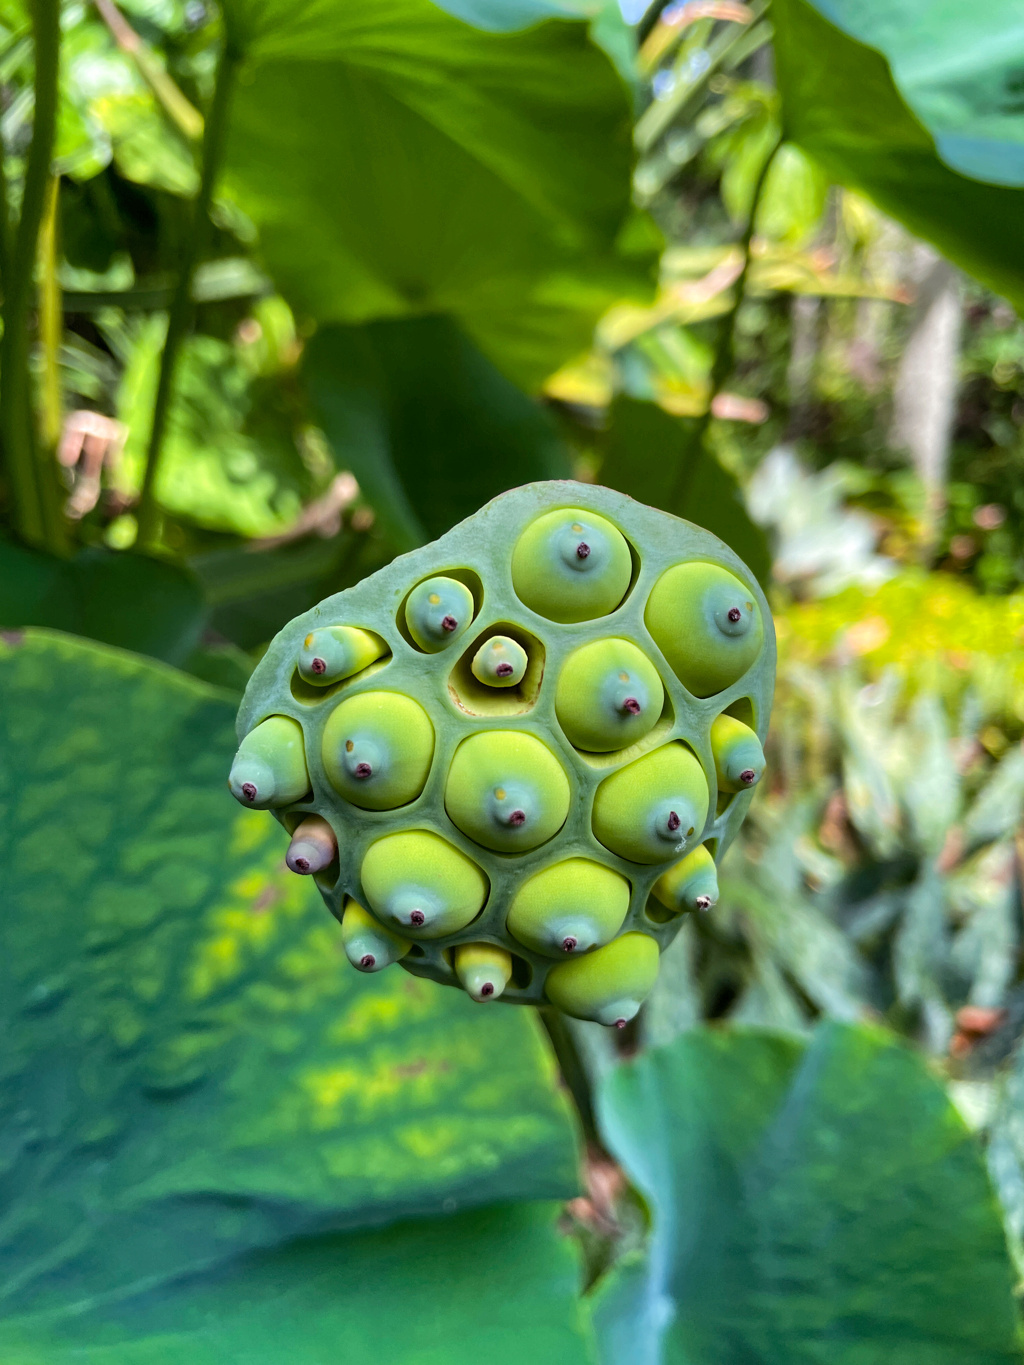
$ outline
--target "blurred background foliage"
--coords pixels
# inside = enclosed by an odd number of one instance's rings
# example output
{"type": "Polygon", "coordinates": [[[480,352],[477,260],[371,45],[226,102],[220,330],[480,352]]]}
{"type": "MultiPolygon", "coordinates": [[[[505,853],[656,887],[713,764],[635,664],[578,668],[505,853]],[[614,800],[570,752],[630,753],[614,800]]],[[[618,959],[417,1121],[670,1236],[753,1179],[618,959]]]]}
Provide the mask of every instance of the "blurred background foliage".
{"type": "MultiPolygon", "coordinates": [[[[580,1360],[619,1364],[820,1361],[809,1303],[843,1318],[837,1282],[857,1286],[866,1349],[939,1365],[1019,1359],[1003,1236],[1024,1276],[1024,831],[1024,359],[1019,7],[814,0],[686,0],[630,10],[609,0],[0,0],[3,334],[0,344],[0,612],[5,833],[9,835],[4,999],[11,1005],[9,1220],[0,1236],[16,1362],[64,1359],[70,1341],[104,1347],[113,1361],[190,1359],[294,1360],[296,1321],[306,1358],[386,1359],[580,1360]],[[505,488],[547,477],[601,481],[711,528],[743,556],[773,596],[781,654],[768,783],[724,866],[720,906],[683,926],[641,1022],[620,1039],[570,1024],[555,1047],[580,1113],[571,1117],[536,1021],[506,1011],[492,1021],[405,978],[342,983],[320,907],[281,878],[281,850],[213,794],[227,765],[231,711],[260,652],[286,619],[454,524],[505,488]],[[440,1246],[463,1278],[454,1314],[474,1325],[441,1357],[429,1343],[452,1326],[422,1292],[397,1316],[393,1297],[428,1279],[440,1246]],[[225,1134],[223,1156],[156,1172],[145,1163],[213,1125],[225,1134]],[[391,1324],[360,1328],[337,1285],[359,1270],[391,1324]],[[117,1280],[154,1219],[168,1225],[145,1288],[117,1280]],[[92,774],[57,851],[46,839],[73,770],[92,774]],[[832,1255],[812,1209],[861,1221],[848,1253],[832,1255]],[[239,1097],[274,1074],[275,1121],[252,1125],[239,1097]],[[902,1244],[887,1210],[910,1201],[940,1213],[902,1244]],[[521,1290],[500,1302],[466,1292],[480,1263],[521,1290]],[[715,1228],[756,1223],[760,1261],[715,1228]],[[38,869],[60,866],[68,902],[55,906],[38,869]],[[910,1263],[924,1291],[905,1303],[900,1268],[910,1263]],[[583,1247],[584,1301],[566,1229],[583,1247]],[[36,933],[43,902],[64,927],[36,933]],[[90,1209],[94,1237],[63,1224],[90,1209]],[[221,1267],[183,1281],[183,1264],[221,1267]]],[[[873,1358],[835,1341],[837,1365],[873,1358]]]]}

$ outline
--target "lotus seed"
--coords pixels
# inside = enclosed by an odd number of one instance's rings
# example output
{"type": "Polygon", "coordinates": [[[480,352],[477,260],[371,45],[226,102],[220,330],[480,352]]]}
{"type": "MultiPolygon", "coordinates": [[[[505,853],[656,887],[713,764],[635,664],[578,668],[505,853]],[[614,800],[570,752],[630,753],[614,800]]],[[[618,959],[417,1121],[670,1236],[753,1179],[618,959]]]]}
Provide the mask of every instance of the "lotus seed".
{"type": "Polygon", "coordinates": [[[365,810],[389,810],[408,804],[422,792],[429,771],[435,744],[434,728],[424,709],[415,701],[399,692],[369,691],[343,700],[331,713],[324,728],[321,752],[325,771],[333,787],[352,804],[365,810]]]}
{"type": "Polygon", "coordinates": [[[628,590],[633,562],[625,538],[609,521],[598,515],[578,509],[552,511],[537,518],[519,537],[512,558],[512,581],[515,592],[527,607],[548,619],[564,623],[581,622],[608,614],[619,605],[628,590]]]}
{"type": "Polygon", "coordinates": [[[760,612],[748,589],[725,567],[704,561],[693,561],[672,567],[662,574],[653,588],[644,614],[647,628],[678,678],[695,697],[707,697],[734,684],[752,665],[761,651],[764,633],[760,612]]]}
{"type": "Polygon", "coordinates": [[[595,796],[593,822],[596,837],[613,852],[636,863],[655,863],[668,860],[684,852],[689,839],[704,829],[710,798],[706,777],[697,759],[685,745],[677,742],[663,746],[621,768],[601,783],[595,796]]]}
{"type": "Polygon", "coordinates": [[[396,931],[414,931],[416,936],[430,939],[444,936],[468,925],[480,911],[487,894],[487,881],[480,869],[460,851],[434,833],[423,830],[389,834],[371,844],[365,855],[361,870],[362,884],[369,906],[385,925],[396,931]]]}
{"type": "Polygon", "coordinates": [[[564,1012],[578,1018],[595,1021],[610,1026],[622,1027],[637,1014],[641,1005],[653,986],[658,972],[659,951],[656,940],[640,933],[628,932],[590,954],[555,965],[547,976],[546,990],[549,1000],[564,1012]]]}
{"type": "Polygon", "coordinates": [[[422,582],[410,593],[405,606],[405,625],[414,643],[424,652],[433,653],[445,649],[469,627],[474,615],[474,600],[471,592],[461,581],[440,575],[422,582]]]}
{"type": "Polygon", "coordinates": [[[713,722],[710,734],[712,751],[715,762],[718,787],[721,792],[732,793],[748,789],[758,782],[765,769],[765,759],[761,745],[754,731],[740,721],[724,713],[713,722]]]}
{"type": "Polygon", "coordinates": [[[600,639],[577,649],[568,657],[559,676],[555,700],[557,718],[569,742],[583,751],[606,752],[626,748],[644,738],[661,717],[664,701],[664,688],[655,667],[636,646],[621,638],[600,639]]]}
{"type": "Polygon", "coordinates": [[[335,626],[314,630],[304,637],[297,661],[298,671],[303,680],[317,686],[324,686],[353,676],[387,653],[387,647],[382,639],[374,633],[349,626],[335,626]]]}
{"type": "Polygon", "coordinates": [[[583,952],[609,941],[619,932],[628,910],[631,889],[626,879],[612,869],[584,858],[572,858],[547,867],[528,878],[516,892],[507,919],[508,930],[518,942],[538,953],[557,957],[572,952],[583,952]]]}
{"type": "Polygon", "coordinates": [[[229,787],[233,795],[244,805],[259,809],[284,807],[301,799],[308,792],[310,784],[306,761],[302,728],[297,721],[285,716],[272,716],[252,729],[244,738],[235,756],[229,777],[229,787]]]}
{"type": "Polygon", "coordinates": [[[445,808],[453,823],[468,836],[486,848],[507,852],[519,852],[538,846],[552,837],[563,825],[569,810],[570,788],[564,770],[550,748],[534,736],[516,731],[490,731],[473,735],[461,743],[452,760],[445,790],[445,808]]]}

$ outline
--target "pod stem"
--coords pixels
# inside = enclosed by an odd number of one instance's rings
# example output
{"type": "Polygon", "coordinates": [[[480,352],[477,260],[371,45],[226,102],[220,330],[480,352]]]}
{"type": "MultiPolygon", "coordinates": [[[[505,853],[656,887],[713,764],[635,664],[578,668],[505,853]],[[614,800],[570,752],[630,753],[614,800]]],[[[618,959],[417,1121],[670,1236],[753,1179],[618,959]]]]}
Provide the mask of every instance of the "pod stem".
{"type": "Polygon", "coordinates": [[[598,1130],[592,1097],[590,1077],[581,1054],[564,1015],[552,1006],[537,1006],[537,1013],[547,1033],[563,1081],[572,1098],[587,1143],[604,1153],[605,1149],[598,1130]]]}

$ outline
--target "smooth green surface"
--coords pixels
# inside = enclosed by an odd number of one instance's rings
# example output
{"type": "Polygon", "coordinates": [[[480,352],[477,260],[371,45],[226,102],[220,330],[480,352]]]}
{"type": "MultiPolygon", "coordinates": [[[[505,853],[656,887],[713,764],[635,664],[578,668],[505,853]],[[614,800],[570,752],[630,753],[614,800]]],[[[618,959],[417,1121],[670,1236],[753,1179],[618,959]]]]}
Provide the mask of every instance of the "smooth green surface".
{"type": "Polygon", "coordinates": [[[27,1331],[17,1323],[4,1339],[4,1365],[66,1365],[86,1359],[90,1365],[336,1365],[522,1365],[593,1365],[592,1332],[578,1297],[579,1265],[571,1242],[556,1230],[557,1205],[529,1204],[499,1207],[356,1234],[307,1238],[245,1257],[216,1274],[152,1290],[142,1286],[131,1304],[97,1302],[67,1318],[47,1318],[27,1331]]]}
{"type": "Polygon", "coordinates": [[[769,582],[771,558],[765,533],[748,516],[736,481],[694,437],[694,423],[668,414],[656,405],[620,395],[611,404],[600,472],[601,482],[650,504],[697,523],[721,539],[745,561],[761,584],[769,582]]]}
{"type": "Polygon", "coordinates": [[[93,549],[81,551],[68,561],[0,539],[0,629],[15,630],[34,625],[63,630],[182,665],[199,642],[206,615],[201,589],[191,574],[176,565],[136,555],[93,549]]]}
{"type": "MultiPolygon", "coordinates": [[[[775,0],[773,6],[774,50],[786,135],[814,157],[835,180],[866,193],[884,210],[1018,308],[1024,306],[1024,258],[1021,251],[1021,223],[1024,218],[1024,191],[1009,186],[983,183],[949,168],[940,158],[932,133],[916,116],[902,94],[883,55],[831,24],[809,0],[775,0]]],[[[968,83],[972,101],[985,88],[991,109],[1002,97],[996,73],[1013,74],[1020,19],[1002,38],[999,24],[1005,6],[962,8],[954,31],[948,27],[948,6],[914,0],[911,6],[887,7],[901,11],[900,19],[878,25],[878,46],[894,56],[910,29],[917,28],[915,42],[930,50],[933,33],[966,63],[979,62],[968,83]]],[[[858,5],[854,22],[852,4],[833,0],[827,8],[855,28],[861,38],[874,31],[880,5],[858,5]]],[[[1019,130],[1019,91],[1009,88],[1010,99],[995,118],[1002,129],[1007,115],[1019,130]]],[[[991,172],[989,152],[983,165],[961,144],[960,153],[948,158],[960,166],[991,172]]],[[[1008,169],[1019,164],[1020,143],[1008,144],[995,158],[1008,169]]],[[[975,105],[967,102],[961,127],[971,129],[975,105]]],[[[947,68],[954,89],[958,80],[947,68]]]]}
{"type": "MultiPolygon", "coordinates": [[[[256,1248],[279,1248],[291,1237],[506,1200],[562,1198],[576,1190],[573,1129],[534,1021],[522,1011],[481,1011],[465,998],[393,969],[369,980],[347,966],[338,925],[325,914],[310,880],[284,871],[285,834],[269,817],[238,808],[223,781],[234,749],[231,704],[201,685],[160,666],[57,635],[30,632],[19,645],[0,644],[0,864],[4,869],[0,923],[0,1004],[5,1042],[0,1058],[0,1202],[0,1340],[78,1339],[80,1306],[103,1316],[112,1334],[172,1330],[170,1278],[211,1268],[207,1285],[183,1318],[216,1301],[229,1261],[256,1248]]],[[[305,1273],[290,1296],[282,1269],[278,1308],[298,1330],[305,1273]]],[[[152,1342],[125,1360],[183,1359],[152,1342]]],[[[237,1301],[257,1305],[269,1295],[245,1287],[237,1301]]],[[[284,1316],[267,1336],[286,1337],[284,1316]]]]}
{"type": "Polygon", "coordinates": [[[361,327],[328,326],[318,332],[304,354],[304,372],[312,402],[339,465],[350,468],[394,541],[406,549],[442,532],[501,491],[532,479],[568,476],[570,462],[550,416],[504,377],[449,320],[435,317],[400,321],[380,321],[361,327]]]}
{"type": "Polygon", "coordinates": [[[904,99],[933,135],[941,158],[955,170],[973,178],[1007,185],[1024,186],[1024,127],[1021,74],[1024,69],[1024,10],[1017,0],[986,0],[985,5],[969,6],[958,0],[864,0],[817,0],[816,8],[837,27],[885,54],[904,99]]]}
{"type": "Polygon", "coordinates": [[[616,254],[615,244],[628,216],[631,156],[630,99],[610,60],[589,40],[585,22],[552,21],[518,32],[482,32],[425,0],[351,0],[343,5],[308,0],[232,0],[227,15],[244,56],[233,106],[224,185],[259,229],[262,253],[277,283],[299,308],[323,322],[362,322],[372,318],[449,314],[507,375],[530,387],[587,346],[596,317],[624,290],[647,289],[646,273],[616,254]]]}
{"type": "Polygon", "coordinates": [[[1020,1360],[1011,1270],[997,1208],[988,1184],[980,1149],[923,1061],[880,1030],[828,1024],[820,1027],[810,1043],[769,1033],[697,1031],[611,1072],[598,1098],[603,1137],[651,1204],[654,1230],[646,1264],[635,1260],[604,1281],[594,1299],[605,1365],[894,1365],[997,1365],[1020,1360]]]}

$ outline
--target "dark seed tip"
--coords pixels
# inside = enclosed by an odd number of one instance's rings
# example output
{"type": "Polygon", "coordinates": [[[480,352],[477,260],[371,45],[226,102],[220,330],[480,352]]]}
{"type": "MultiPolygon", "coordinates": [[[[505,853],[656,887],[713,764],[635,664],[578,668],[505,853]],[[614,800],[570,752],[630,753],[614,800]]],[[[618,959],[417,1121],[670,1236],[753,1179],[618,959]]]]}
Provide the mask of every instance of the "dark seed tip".
{"type": "Polygon", "coordinates": [[[308,859],[304,857],[295,857],[292,862],[292,870],[301,874],[308,874],[310,871],[310,864],[308,859]]]}
{"type": "Polygon", "coordinates": [[[695,901],[695,903],[697,910],[703,912],[709,910],[711,905],[711,900],[709,896],[698,896],[695,901]]]}
{"type": "Polygon", "coordinates": [[[627,1020],[623,1018],[620,1018],[615,1021],[615,1025],[617,1029],[622,1029],[626,1026],[627,1020]]]}
{"type": "Polygon", "coordinates": [[[241,786],[241,791],[246,800],[250,802],[254,801],[258,795],[258,790],[255,784],[251,782],[244,782],[241,786]]]}
{"type": "Polygon", "coordinates": [[[480,995],[484,997],[489,997],[494,994],[494,987],[492,983],[486,982],[480,987],[480,995]]]}
{"type": "Polygon", "coordinates": [[[750,786],[756,781],[756,773],[751,769],[745,769],[739,775],[740,781],[745,785],[750,786]]]}
{"type": "Polygon", "coordinates": [[[311,662],[310,666],[311,670],[314,674],[321,675],[325,673],[327,665],[325,660],[319,657],[315,657],[311,662]]]}
{"type": "Polygon", "coordinates": [[[741,610],[737,607],[733,607],[728,610],[727,615],[729,620],[734,623],[739,621],[741,617],[741,610]]]}
{"type": "Polygon", "coordinates": [[[576,556],[581,560],[587,559],[591,551],[590,546],[585,542],[581,541],[576,548],[576,556]]]}
{"type": "Polygon", "coordinates": [[[366,761],[357,763],[354,770],[354,776],[361,779],[369,778],[372,774],[372,766],[366,761]]]}
{"type": "Polygon", "coordinates": [[[425,922],[425,916],[422,910],[417,909],[410,912],[410,923],[415,926],[422,926],[425,922]]]}
{"type": "Polygon", "coordinates": [[[627,697],[622,704],[624,710],[635,717],[641,713],[641,706],[638,700],[634,697],[627,697]]]}
{"type": "Polygon", "coordinates": [[[457,628],[458,622],[456,618],[449,614],[442,619],[441,625],[443,630],[450,633],[457,628]]]}
{"type": "Polygon", "coordinates": [[[375,957],[371,954],[365,954],[360,960],[360,968],[364,970],[370,970],[375,964],[375,957]]]}
{"type": "Polygon", "coordinates": [[[680,828],[681,820],[679,816],[675,811],[671,811],[668,816],[667,821],[667,827],[670,832],[675,832],[680,828]]]}
{"type": "Polygon", "coordinates": [[[520,827],[526,823],[526,813],[521,809],[517,808],[510,813],[509,822],[513,827],[520,827]]]}
{"type": "Polygon", "coordinates": [[[509,677],[514,671],[512,664],[503,661],[502,663],[498,664],[495,671],[497,677],[509,677]]]}
{"type": "Polygon", "coordinates": [[[570,935],[565,937],[562,942],[562,947],[565,952],[572,952],[577,948],[578,942],[576,938],[570,935]]]}

